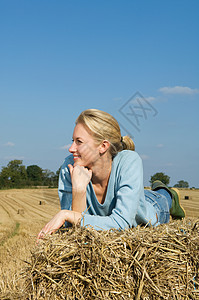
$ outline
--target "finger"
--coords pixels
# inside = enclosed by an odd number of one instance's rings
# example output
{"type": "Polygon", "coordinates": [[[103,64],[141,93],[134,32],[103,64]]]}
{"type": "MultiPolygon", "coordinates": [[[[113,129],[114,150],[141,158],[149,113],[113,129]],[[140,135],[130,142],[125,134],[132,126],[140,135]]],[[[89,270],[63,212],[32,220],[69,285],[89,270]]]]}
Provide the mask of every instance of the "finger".
{"type": "Polygon", "coordinates": [[[70,170],[70,174],[71,176],[74,168],[71,164],[68,164],[69,172],[70,170]]]}
{"type": "Polygon", "coordinates": [[[89,178],[87,179],[91,179],[92,175],[92,170],[90,169],[84,169],[85,172],[86,170],[85,175],[89,178]]]}
{"type": "Polygon", "coordinates": [[[85,167],[77,165],[75,167],[77,171],[78,169],[78,173],[76,174],[81,175],[82,173],[85,174],[85,169],[86,171],[85,167]]]}
{"type": "Polygon", "coordinates": [[[40,240],[44,238],[45,237],[45,233],[42,231],[44,230],[40,231],[37,237],[36,241],[36,245],[38,245],[40,240]]]}
{"type": "Polygon", "coordinates": [[[44,232],[43,230],[41,231],[40,232],[37,237],[36,245],[37,243],[38,245],[39,240],[44,239],[46,236],[47,235],[49,234],[50,235],[56,231],[58,229],[51,229],[51,230],[44,232]]]}

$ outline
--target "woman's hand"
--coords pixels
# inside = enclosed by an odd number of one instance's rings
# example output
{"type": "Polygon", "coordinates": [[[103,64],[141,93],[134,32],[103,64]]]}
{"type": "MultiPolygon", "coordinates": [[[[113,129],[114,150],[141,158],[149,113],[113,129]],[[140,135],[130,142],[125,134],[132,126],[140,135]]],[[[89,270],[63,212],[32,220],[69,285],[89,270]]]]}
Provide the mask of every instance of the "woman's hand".
{"type": "Polygon", "coordinates": [[[91,179],[92,175],[92,170],[88,170],[88,169],[82,166],[76,165],[77,166],[73,166],[70,164],[68,165],[71,177],[72,185],[72,189],[74,189],[77,191],[85,191],[87,186],[91,179]]]}
{"type": "Polygon", "coordinates": [[[68,211],[66,210],[62,210],[56,214],[43,228],[38,235],[37,240],[44,237],[47,234],[51,234],[57,230],[63,225],[67,218],[68,211]]]}
{"type": "Polygon", "coordinates": [[[81,213],[73,211],[66,210],[62,210],[56,214],[43,228],[40,232],[37,237],[37,241],[40,239],[44,238],[46,234],[51,234],[60,228],[65,222],[66,221],[70,222],[72,224],[77,224],[81,219],[81,213]]]}
{"type": "Polygon", "coordinates": [[[82,166],[77,165],[73,166],[69,164],[68,166],[70,171],[71,178],[72,184],[72,211],[78,212],[82,213],[86,208],[86,190],[87,186],[91,179],[92,175],[92,171],[82,166]]]}

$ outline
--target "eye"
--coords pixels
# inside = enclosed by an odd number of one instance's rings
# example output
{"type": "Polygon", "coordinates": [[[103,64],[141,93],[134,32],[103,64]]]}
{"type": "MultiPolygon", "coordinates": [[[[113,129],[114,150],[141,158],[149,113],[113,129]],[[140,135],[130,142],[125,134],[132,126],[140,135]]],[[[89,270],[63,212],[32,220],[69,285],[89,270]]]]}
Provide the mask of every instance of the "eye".
{"type": "Polygon", "coordinates": [[[82,142],[80,139],[77,139],[76,141],[76,145],[77,143],[78,145],[83,143],[82,142]]]}
{"type": "Polygon", "coordinates": [[[74,142],[78,145],[82,144],[83,142],[81,139],[77,138],[73,139],[72,138],[72,143],[74,143],[74,142]]]}

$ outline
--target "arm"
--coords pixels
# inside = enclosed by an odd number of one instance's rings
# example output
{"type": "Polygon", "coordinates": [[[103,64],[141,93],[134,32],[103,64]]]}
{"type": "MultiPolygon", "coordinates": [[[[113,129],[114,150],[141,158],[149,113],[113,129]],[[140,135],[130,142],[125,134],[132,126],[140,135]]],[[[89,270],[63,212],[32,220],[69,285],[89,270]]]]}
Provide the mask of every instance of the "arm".
{"type": "MultiPolygon", "coordinates": [[[[133,226],[137,226],[136,218],[138,211],[139,207],[143,208],[144,202],[143,171],[141,159],[136,152],[126,151],[122,154],[121,160],[117,164],[117,170],[114,175],[115,179],[114,185],[111,189],[115,189],[115,197],[116,203],[111,212],[108,216],[100,215],[89,215],[88,213],[84,215],[81,221],[81,225],[84,226],[91,225],[97,230],[105,229],[106,230],[113,228],[120,229],[128,228],[133,226]]],[[[110,199],[106,199],[106,202],[111,201],[110,199]]]]}
{"type": "Polygon", "coordinates": [[[61,209],[72,210],[80,212],[84,211],[86,207],[86,189],[87,185],[89,182],[92,175],[92,171],[79,166],[76,166],[74,169],[72,165],[73,164],[73,160],[72,155],[71,155],[66,158],[66,159],[63,165],[62,166],[59,177],[59,181],[58,192],[60,200],[61,209]]]}
{"type": "Polygon", "coordinates": [[[86,190],[87,186],[91,179],[92,175],[92,171],[88,169],[78,165],[74,167],[70,164],[68,165],[70,172],[72,184],[72,211],[81,212],[79,213],[83,212],[86,208],[86,190]]]}
{"type": "Polygon", "coordinates": [[[86,206],[86,188],[90,180],[92,175],[92,171],[78,165],[74,167],[70,164],[68,164],[69,172],[64,173],[60,173],[60,178],[65,180],[60,180],[59,189],[59,193],[63,193],[63,197],[61,199],[61,206],[62,210],[55,215],[43,228],[39,234],[37,239],[42,238],[46,234],[51,234],[60,228],[65,222],[69,222],[71,224],[75,224],[80,223],[81,217],[82,217],[81,212],[85,210],[86,206]],[[70,171],[70,179],[68,174],[70,171]],[[71,197],[71,190],[72,192],[72,200],[71,197]]]}

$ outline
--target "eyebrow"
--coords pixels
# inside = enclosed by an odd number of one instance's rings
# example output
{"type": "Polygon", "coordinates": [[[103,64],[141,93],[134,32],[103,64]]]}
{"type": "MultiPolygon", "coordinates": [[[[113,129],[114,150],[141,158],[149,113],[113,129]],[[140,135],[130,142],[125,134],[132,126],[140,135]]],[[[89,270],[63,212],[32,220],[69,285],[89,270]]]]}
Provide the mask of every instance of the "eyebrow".
{"type": "MultiPolygon", "coordinates": [[[[81,137],[76,137],[75,139],[82,139],[83,141],[83,138],[81,137]]],[[[72,140],[74,140],[74,136],[73,138],[72,136],[72,140]]]]}

